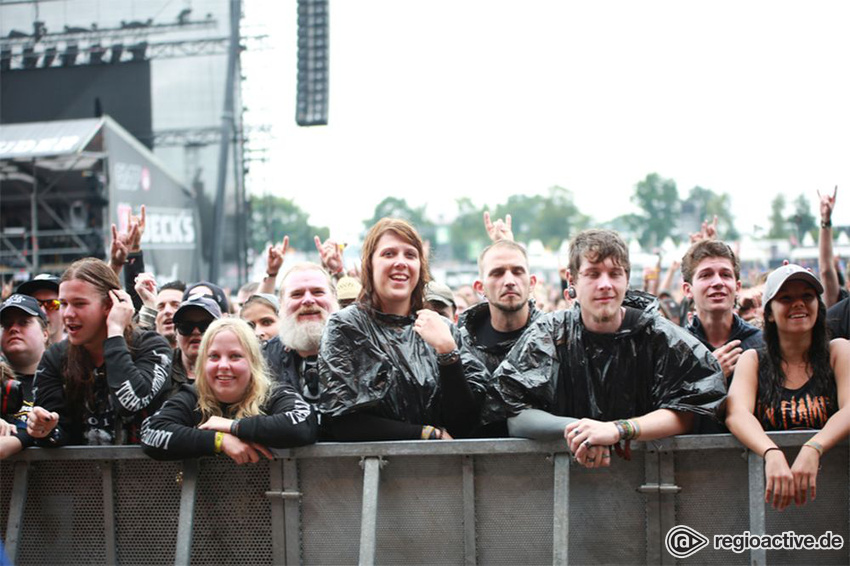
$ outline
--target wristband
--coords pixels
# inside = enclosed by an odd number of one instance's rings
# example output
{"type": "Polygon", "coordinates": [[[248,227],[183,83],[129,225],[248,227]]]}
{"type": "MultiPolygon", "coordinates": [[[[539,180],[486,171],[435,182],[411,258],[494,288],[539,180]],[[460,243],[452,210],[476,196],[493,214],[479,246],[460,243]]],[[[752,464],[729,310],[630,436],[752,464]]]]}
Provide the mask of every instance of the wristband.
{"type": "Polygon", "coordinates": [[[762,456],[764,460],[766,457],[767,453],[773,450],[781,451],[780,450],[780,449],[781,448],[774,446],[765,450],[762,456]]]}
{"type": "Polygon", "coordinates": [[[219,431],[220,432],[216,432],[214,450],[216,454],[221,453],[224,436],[224,433],[219,431]]]}
{"type": "Polygon", "coordinates": [[[620,436],[620,440],[629,440],[636,439],[640,433],[640,427],[636,421],[628,420],[621,420],[623,419],[614,422],[620,436]]]}
{"type": "Polygon", "coordinates": [[[230,433],[234,436],[238,437],[238,435],[240,419],[234,419],[231,424],[230,429],[230,433]]]}
{"type": "Polygon", "coordinates": [[[437,359],[438,365],[442,366],[446,366],[455,363],[460,360],[460,352],[458,348],[456,348],[451,351],[446,353],[437,354],[437,359]]]}
{"type": "Polygon", "coordinates": [[[822,229],[828,229],[832,227],[831,220],[832,219],[828,220],[821,220],[821,221],[820,225],[822,229]]]}
{"type": "Polygon", "coordinates": [[[817,451],[820,457],[821,456],[823,455],[823,449],[822,445],[815,441],[811,440],[810,440],[805,443],[804,443],[803,447],[808,447],[813,449],[817,451]]]}
{"type": "Polygon", "coordinates": [[[277,273],[273,274],[271,274],[267,272],[266,275],[265,279],[272,278],[276,278],[278,274],[277,273]]]}
{"type": "Polygon", "coordinates": [[[435,427],[428,425],[422,427],[421,436],[422,441],[423,440],[437,439],[435,427]]]}

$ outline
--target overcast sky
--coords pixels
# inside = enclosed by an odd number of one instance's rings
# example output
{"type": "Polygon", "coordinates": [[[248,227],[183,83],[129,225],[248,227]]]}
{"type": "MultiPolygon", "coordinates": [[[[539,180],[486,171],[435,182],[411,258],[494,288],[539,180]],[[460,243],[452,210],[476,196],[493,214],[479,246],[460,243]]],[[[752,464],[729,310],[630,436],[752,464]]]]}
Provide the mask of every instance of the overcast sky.
{"type": "Polygon", "coordinates": [[[537,194],[556,184],[571,190],[580,209],[600,222],[634,210],[629,200],[636,183],[652,171],[676,181],[682,197],[695,185],[730,194],[739,231],[750,232],[755,223],[766,227],[770,201],[777,193],[810,195],[815,215],[817,193],[839,185],[835,223],[850,224],[850,75],[848,71],[850,2],[717,1],[585,2],[519,0],[332,0],[330,7],[330,113],[327,127],[300,128],[295,125],[296,3],[246,0],[246,33],[269,33],[269,49],[244,55],[248,120],[272,124],[274,136],[264,164],[254,162],[248,188],[293,198],[310,216],[311,223],[329,226],[336,237],[355,241],[378,201],[391,194],[416,205],[426,204],[433,217],[452,218],[455,198],[468,195],[477,204],[504,202],[512,194],[537,194]]]}

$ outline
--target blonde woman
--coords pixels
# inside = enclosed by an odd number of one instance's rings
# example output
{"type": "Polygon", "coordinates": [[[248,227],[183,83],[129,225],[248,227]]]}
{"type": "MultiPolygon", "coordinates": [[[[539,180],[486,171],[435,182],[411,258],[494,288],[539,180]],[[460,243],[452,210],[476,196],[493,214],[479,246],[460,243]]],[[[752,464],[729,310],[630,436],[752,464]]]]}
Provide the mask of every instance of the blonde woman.
{"type": "Polygon", "coordinates": [[[143,450],[151,457],[163,460],[181,459],[224,453],[238,464],[258,462],[262,456],[273,458],[269,448],[286,448],[314,443],[317,435],[317,419],[310,405],[289,386],[272,383],[268,377],[259,342],[247,322],[234,318],[222,318],[213,322],[204,334],[195,368],[195,385],[183,385],[176,395],[168,400],[161,409],[144,423],[142,434],[143,450]]]}

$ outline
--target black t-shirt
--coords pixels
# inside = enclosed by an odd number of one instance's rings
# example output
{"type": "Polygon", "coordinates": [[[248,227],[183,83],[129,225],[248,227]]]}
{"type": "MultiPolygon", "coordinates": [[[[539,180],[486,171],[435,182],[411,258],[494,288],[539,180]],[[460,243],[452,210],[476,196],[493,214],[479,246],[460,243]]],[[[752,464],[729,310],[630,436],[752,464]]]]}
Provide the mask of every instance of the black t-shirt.
{"type": "Polygon", "coordinates": [[[481,324],[477,330],[476,337],[481,345],[485,347],[494,347],[504,342],[509,341],[514,342],[521,336],[525,329],[525,326],[515,331],[505,332],[498,331],[494,329],[490,320],[488,319],[481,324]]]}
{"type": "Polygon", "coordinates": [[[850,339],[850,299],[843,299],[834,305],[828,310],[827,317],[827,324],[832,338],[841,338],[850,339]]]}
{"type": "MultiPolygon", "coordinates": [[[[557,384],[556,403],[558,404],[555,415],[570,416],[566,404],[571,392],[567,391],[568,381],[564,379],[559,379],[557,384]]],[[[616,333],[623,332],[627,332],[636,326],[642,314],[641,310],[630,307],[625,307],[625,312],[621,326],[616,333]]],[[[595,341],[615,340],[615,334],[603,334],[590,331],[585,328],[585,332],[595,341]]],[[[611,351],[617,351],[613,347],[611,351]]]]}

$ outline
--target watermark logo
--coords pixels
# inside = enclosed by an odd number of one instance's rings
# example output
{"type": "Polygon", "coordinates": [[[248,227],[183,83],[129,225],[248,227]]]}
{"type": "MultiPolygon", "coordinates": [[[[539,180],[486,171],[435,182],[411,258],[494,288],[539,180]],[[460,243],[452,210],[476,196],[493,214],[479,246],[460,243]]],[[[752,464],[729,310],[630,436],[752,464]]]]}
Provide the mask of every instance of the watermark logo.
{"type": "Polygon", "coordinates": [[[679,525],[670,529],[665,538],[665,546],[670,555],[678,559],[688,558],[704,548],[709,544],[709,539],[694,529],[685,525],[679,525]]]}

